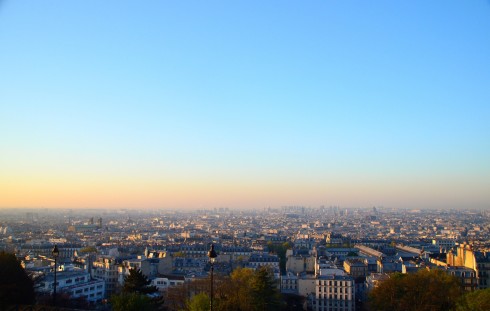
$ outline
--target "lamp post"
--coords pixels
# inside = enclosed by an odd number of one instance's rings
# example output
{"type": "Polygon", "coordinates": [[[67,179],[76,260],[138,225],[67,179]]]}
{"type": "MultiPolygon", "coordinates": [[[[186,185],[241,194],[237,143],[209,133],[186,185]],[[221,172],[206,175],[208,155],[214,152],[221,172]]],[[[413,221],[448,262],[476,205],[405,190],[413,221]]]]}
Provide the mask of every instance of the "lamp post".
{"type": "Polygon", "coordinates": [[[53,257],[55,262],[54,269],[54,282],[53,301],[53,306],[56,306],[56,298],[57,280],[57,259],[59,255],[59,251],[57,247],[57,245],[55,245],[51,253],[52,253],[52,257],[53,257]]]}
{"type": "Polygon", "coordinates": [[[216,259],[217,255],[216,251],[214,249],[214,244],[211,244],[211,247],[207,255],[209,258],[210,263],[211,267],[211,285],[210,304],[210,311],[213,311],[213,295],[214,297],[213,288],[213,279],[214,267],[214,263],[216,259]]]}

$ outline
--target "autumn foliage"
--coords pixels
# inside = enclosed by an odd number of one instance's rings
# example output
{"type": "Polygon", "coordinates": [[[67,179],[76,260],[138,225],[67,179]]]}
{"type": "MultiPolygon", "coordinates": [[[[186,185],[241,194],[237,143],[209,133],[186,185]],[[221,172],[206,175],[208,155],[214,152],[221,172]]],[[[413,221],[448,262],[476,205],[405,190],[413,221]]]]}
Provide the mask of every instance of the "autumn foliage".
{"type": "Polygon", "coordinates": [[[445,273],[444,271],[436,270],[432,271],[422,270],[414,274],[403,274],[395,273],[387,280],[382,283],[370,293],[369,302],[370,310],[389,311],[389,310],[408,311],[416,310],[421,311],[442,311],[451,310],[455,308],[458,301],[462,295],[462,291],[458,279],[445,273]]]}

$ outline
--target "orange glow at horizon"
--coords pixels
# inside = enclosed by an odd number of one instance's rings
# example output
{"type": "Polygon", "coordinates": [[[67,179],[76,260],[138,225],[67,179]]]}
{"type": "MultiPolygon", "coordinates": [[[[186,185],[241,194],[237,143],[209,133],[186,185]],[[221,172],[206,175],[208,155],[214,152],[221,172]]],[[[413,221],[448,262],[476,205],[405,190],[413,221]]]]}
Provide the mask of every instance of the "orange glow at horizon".
{"type": "Polygon", "coordinates": [[[20,178],[0,179],[0,207],[106,208],[207,208],[221,206],[243,208],[259,208],[271,206],[296,205],[312,206],[331,205],[362,207],[377,205],[386,206],[409,206],[418,207],[424,204],[430,206],[441,200],[447,204],[471,202],[482,203],[488,202],[488,196],[483,188],[476,184],[462,192],[459,184],[446,181],[410,181],[395,184],[389,180],[368,180],[360,181],[338,180],[283,180],[263,179],[263,181],[222,179],[176,179],[137,178],[125,179],[92,177],[75,179],[66,176],[46,178],[20,178]]]}

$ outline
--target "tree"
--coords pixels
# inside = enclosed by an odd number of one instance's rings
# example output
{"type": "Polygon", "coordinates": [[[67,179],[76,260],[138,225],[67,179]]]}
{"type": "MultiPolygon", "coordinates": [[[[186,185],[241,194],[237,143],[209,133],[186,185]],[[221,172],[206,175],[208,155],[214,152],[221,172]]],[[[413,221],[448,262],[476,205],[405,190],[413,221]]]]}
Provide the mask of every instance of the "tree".
{"type": "Polygon", "coordinates": [[[217,286],[216,291],[215,302],[213,305],[215,310],[255,311],[272,310],[277,310],[281,308],[282,304],[281,296],[278,290],[272,271],[266,267],[262,267],[255,271],[248,268],[239,268],[234,270],[228,278],[221,279],[215,283],[217,286]]]}
{"type": "Polygon", "coordinates": [[[270,241],[266,244],[269,250],[269,252],[276,254],[279,258],[280,262],[280,269],[281,273],[285,273],[286,271],[286,260],[287,262],[286,254],[287,250],[292,248],[292,246],[289,242],[285,242],[281,244],[275,244],[270,241]]]}
{"type": "MultiPolygon", "coordinates": [[[[238,268],[233,271],[229,277],[218,276],[214,281],[215,288],[213,302],[213,310],[218,311],[226,311],[230,310],[239,311],[251,311],[280,310],[283,306],[283,301],[276,284],[272,271],[265,266],[255,271],[248,268],[238,268]]],[[[182,286],[169,288],[166,298],[166,306],[168,310],[190,310],[191,306],[195,310],[208,310],[210,284],[209,279],[204,279],[186,283],[182,286]],[[198,294],[191,299],[188,298],[194,294],[198,294]]]]}
{"type": "Polygon", "coordinates": [[[0,252],[0,309],[5,309],[7,305],[26,304],[33,304],[35,297],[32,280],[29,277],[18,261],[14,254],[3,252],[0,252]]]}
{"type": "Polygon", "coordinates": [[[157,292],[157,288],[153,286],[150,286],[150,282],[146,276],[138,269],[130,269],[128,274],[124,279],[123,292],[128,293],[140,293],[145,294],[157,292]]]}
{"type": "Polygon", "coordinates": [[[305,301],[306,297],[296,294],[284,294],[283,293],[282,298],[285,303],[285,305],[282,309],[282,310],[287,311],[302,311],[304,306],[303,305],[305,301]]]}
{"type": "Polygon", "coordinates": [[[208,311],[210,308],[210,300],[209,296],[205,293],[200,293],[196,295],[195,295],[188,301],[187,305],[187,309],[190,311],[208,311]]]}
{"type": "MultiPolygon", "coordinates": [[[[56,306],[59,308],[75,309],[86,310],[94,309],[94,305],[92,307],[85,297],[79,297],[75,298],[71,297],[68,293],[64,292],[59,292],[61,293],[57,293],[56,302],[56,306]]],[[[36,303],[39,305],[51,305],[53,301],[53,298],[51,294],[45,293],[47,294],[38,294],[36,297],[36,303]]]]}
{"type": "Polygon", "coordinates": [[[150,298],[145,295],[135,292],[131,293],[124,293],[117,295],[112,295],[110,300],[112,307],[112,311],[150,311],[155,309],[152,303],[150,298]]]}
{"type": "Polygon", "coordinates": [[[216,303],[216,310],[253,310],[251,298],[250,300],[251,294],[250,283],[254,275],[254,270],[247,268],[236,268],[231,274],[229,278],[221,280],[218,284],[216,292],[217,296],[216,303]]]}
{"type": "MultiPolygon", "coordinates": [[[[194,295],[202,293],[209,293],[210,289],[210,279],[197,279],[190,282],[185,282],[182,284],[176,286],[172,286],[167,289],[164,304],[165,310],[170,311],[178,311],[187,310],[188,308],[189,301],[194,295]]],[[[219,284],[220,280],[218,276],[215,280],[215,284],[219,284]]],[[[218,310],[218,309],[212,308],[218,310]]]]}
{"type": "Polygon", "coordinates": [[[188,294],[189,290],[187,284],[183,283],[185,284],[169,287],[166,293],[165,300],[165,305],[166,310],[172,311],[176,311],[185,310],[188,298],[188,294]]]}
{"type": "Polygon", "coordinates": [[[255,310],[275,310],[280,308],[281,304],[280,294],[277,288],[272,271],[266,267],[261,267],[254,273],[253,277],[250,281],[251,297],[252,303],[255,310]]]}
{"type": "Polygon", "coordinates": [[[387,280],[382,283],[370,293],[369,302],[370,309],[379,311],[390,310],[408,311],[411,310],[425,311],[450,310],[456,306],[456,303],[462,294],[458,279],[445,273],[444,271],[438,270],[428,271],[422,270],[414,274],[405,274],[395,273],[387,280]]]}
{"type": "Polygon", "coordinates": [[[477,291],[467,293],[461,297],[460,301],[458,302],[456,310],[459,311],[483,311],[490,310],[490,288],[486,288],[488,289],[476,290],[477,291]]]}

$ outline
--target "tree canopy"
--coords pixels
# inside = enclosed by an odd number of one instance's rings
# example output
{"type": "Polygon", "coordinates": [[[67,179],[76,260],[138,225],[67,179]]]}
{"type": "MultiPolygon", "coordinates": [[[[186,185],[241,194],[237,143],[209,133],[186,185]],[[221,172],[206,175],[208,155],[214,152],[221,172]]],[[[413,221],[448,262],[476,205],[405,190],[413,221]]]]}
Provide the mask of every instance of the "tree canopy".
{"type": "MultiPolygon", "coordinates": [[[[256,270],[245,268],[238,268],[233,271],[230,276],[225,276],[217,275],[214,280],[213,310],[218,311],[229,311],[227,310],[242,311],[281,310],[286,307],[283,299],[278,289],[277,284],[272,271],[265,266],[256,270]]],[[[209,310],[210,279],[201,279],[191,282],[187,282],[181,286],[169,288],[166,299],[166,307],[170,310],[200,310],[204,311],[209,310]]]]}
{"type": "Polygon", "coordinates": [[[138,269],[130,269],[128,274],[124,279],[123,292],[128,293],[140,293],[144,294],[156,292],[157,288],[153,286],[150,286],[150,282],[146,276],[138,269]]]}
{"type": "Polygon", "coordinates": [[[422,270],[413,274],[405,274],[395,273],[387,280],[382,283],[370,293],[369,305],[372,310],[386,311],[390,310],[407,311],[413,310],[424,311],[441,311],[450,310],[454,308],[462,293],[458,279],[445,273],[444,271],[436,270],[430,271],[422,270]]]}
{"type": "Polygon", "coordinates": [[[117,295],[112,295],[110,302],[111,302],[112,308],[113,311],[150,311],[155,309],[152,303],[150,298],[145,295],[135,292],[132,293],[124,293],[117,295]]]}
{"type": "Polygon", "coordinates": [[[281,273],[285,273],[286,271],[286,260],[287,262],[286,254],[287,250],[292,248],[292,246],[290,242],[285,242],[281,244],[275,244],[270,241],[266,244],[269,250],[269,252],[276,254],[279,258],[280,262],[280,267],[281,273]]]}
{"type": "Polygon", "coordinates": [[[255,310],[274,310],[278,309],[281,303],[280,296],[278,291],[276,285],[272,271],[264,267],[262,267],[255,272],[253,277],[250,281],[249,284],[251,291],[252,302],[255,310]]]}
{"type": "Polygon", "coordinates": [[[35,297],[32,280],[28,276],[17,259],[14,254],[3,252],[0,252],[0,309],[5,309],[6,306],[20,304],[33,304],[35,297]]]}
{"type": "Polygon", "coordinates": [[[124,279],[123,292],[118,295],[113,295],[111,298],[112,309],[115,311],[137,311],[154,310],[160,302],[153,300],[145,294],[155,293],[158,289],[154,286],[150,286],[151,283],[145,275],[138,269],[130,269],[129,274],[124,279]]]}
{"type": "Polygon", "coordinates": [[[250,310],[254,311],[269,310],[279,310],[282,306],[282,300],[273,275],[272,271],[266,267],[262,267],[255,271],[247,268],[239,268],[233,271],[230,277],[222,281],[217,291],[216,304],[216,310],[250,310]]]}
{"type": "Polygon", "coordinates": [[[208,311],[210,308],[210,300],[209,296],[205,293],[199,293],[191,298],[188,302],[187,305],[187,309],[190,311],[208,311]]]}
{"type": "Polygon", "coordinates": [[[477,290],[473,292],[469,292],[462,296],[462,297],[458,303],[456,310],[459,311],[485,311],[490,310],[490,288],[485,289],[477,290]]]}

